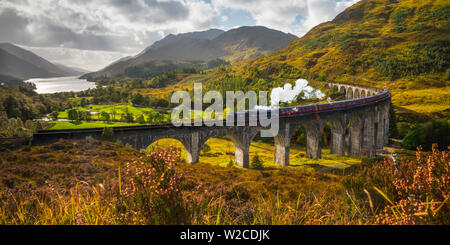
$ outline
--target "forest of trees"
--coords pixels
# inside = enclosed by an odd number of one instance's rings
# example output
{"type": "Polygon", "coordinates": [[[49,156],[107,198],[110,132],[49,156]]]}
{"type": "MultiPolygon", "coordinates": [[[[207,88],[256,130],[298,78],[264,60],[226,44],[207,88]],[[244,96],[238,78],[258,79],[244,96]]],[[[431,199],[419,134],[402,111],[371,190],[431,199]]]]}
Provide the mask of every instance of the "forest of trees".
{"type": "Polygon", "coordinates": [[[29,120],[41,117],[47,113],[51,112],[53,107],[58,103],[56,101],[45,96],[37,94],[33,89],[28,87],[18,86],[12,87],[0,86],[0,111],[5,111],[7,118],[19,118],[23,121],[29,120]]]}
{"type": "Polygon", "coordinates": [[[153,111],[147,115],[141,114],[136,115],[130,112],[126,111],[123,113],[119,113],[115,114],[106,112],[104,111],[100,113],[96,116],[92,116],[89,111],[85,111],[74,109],[69,109],[68,112],[68,119],[73,122],[88,121],[86,122],[93,121],[116,122],[138,123],[141,124],[160,123],[165,122],[168,118],[165,113],[157,111],[153,111]]]}
{"type": "Polygon", "coordinates": [[[142,94],[134,92],[132,88],[114,86],[109,84],[107,87],[99,87],[76,93],[69,92],[59,93],[49,95],[53,98],[60,101],[66,101],[65,105],[61,105],[57,110],[61,111],[62,110],[79,106],[84,106],[90,104],[98,105],[101,104],[120,103],[125,104],[131,103],[135,106],[140,106],[158,108],[167,108],[171,106],[168,99],[162,98],[158,98],[147,96],[143,96],[142,94]],[[72,100],[72,103],[68,103],[69,100],[72,100]],[[74,100],[74,98],[79,98],[78,100],[74,100]]]}
{"type": "Polygon", "coordinates": [[[139,65],[126,68],[124,74],[125,77],[134,78],[140,78],[149,79],[160,75],[168,72],[172,72],[181,71],[187,73],[195,73],[202,70],[211,69],[221,65],[227,65],[230,63],[220,59],[216,59],[207,62],[201,61],[179,62],[179,63],[167,61],[166,60],[164,65],[159,64],[154,62],[149,62],[139,65]]]}
{"type": "Polygon", "coordinates": [[[449,132],[450,124],[450,120],[446,118],[440,119],[434,119],[428,122],[423,123],[419,124],[407,133],[402,142],[402,146],[407,148],[413,150],[420,146],[425,150],[431,150],[432,144],[437,143],[439,148],[443,150],[447,149],[447,146],[450,145],[450,130],[449,132]]]}

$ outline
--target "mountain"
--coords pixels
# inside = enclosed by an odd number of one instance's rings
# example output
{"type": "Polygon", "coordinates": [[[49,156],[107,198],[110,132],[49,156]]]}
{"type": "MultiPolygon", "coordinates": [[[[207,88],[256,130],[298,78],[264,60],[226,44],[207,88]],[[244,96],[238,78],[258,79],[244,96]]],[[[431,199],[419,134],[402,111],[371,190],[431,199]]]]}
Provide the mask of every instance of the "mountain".
{"type": "Polygon", "coordinates": [[[113,65],[120,62],[127,61],[133,58],[132,56],[125,56],[127,57],[123,57],[117,60],[110,64],[111,65],[113,65]]]}
{"type": "Polygon", "coordinates": [[[293,40],[297,39],[295,35],[285,33],[260,26],[246,26],[226,31],[226,32],[215,29],[203,32],[198,32],[175,35],[170,35],[146,49],[147,51],[140,54],[134,59],[133,64],[154,60],[187,60],[191,61],[198,60],[211,60],[219,58],[232,62],[246,58],[259,56],[273,51],[283,47],[293,40]]]}
{"type": "Polygon", "coordinates": [[[236,63],[234,67],[239,73],[260,78],[274,78],[285,77],[296,78],[301,77],[326,81],[333,81],[355,83],[378,86],[384,86],[384,81],[389,85],[393,81],[405,81],[394,83],[405,88],[425,88],[429,86],[442,87],[447,85],[450,78],[450,5],[448,1],[434,0],[363,0],[346,9],[331,21],[323,23],[315,27],[302,37],[292,42],[284,48],[269,55],[236,63]]]}
{"type": "Polygon", "coordinates": [[[36,77],[54,77],[61,76],[61,74],[57,74],[36,66],[11,54],[7,52],[0,48],[0,74],[19,78],[24,79],[36,77]]]}
{"type": "Polygon", "coordinates": [[[226,56],[222,58],[231,62],[237,61],[253,57],[257,57],[271,53],[276,50],[283,48],[294,40],[298,39],[298,37],[292,34],[288,34],[261,26],[246,26],[230,30],[214,39],[215,47],[220,50],[225,50],[226,56]]]}
{"type": "Polygon", "coordinates": [[[256,57],[270,53],[283,47],[298,37],[261,26],[254,26],[250,27],[241,27],[227,31],[223,31],[215,29],[201,32],[194,32],[168,36],[150,46],[134,58],[128,60],[115,63],[97,72],[88,74],[83,77],[93,79],[120,76],[124,76],[125,70],[131,68],[148,64],[154,65],[158,61],[182,61],[187,62],[210,61],[218,59],[222,59],[229,62],[233,62],[252,57],[256,57]]]}
{"type": "Polygon", "coordinates": [[[225,32],[225,31],[217,29],[209,29],[211,30],[197,32],[193,32],[185,33],[174,35],[175,34],[170,34],[164,38],[158,41],[157,41],[150,46],[148,47],[142,52],[139,55],[144,53],[151,49],[156,50],[167,45],[174,43],[183,39],[205,40],[212,40],[225,32]]]}
{"type": "Polygon", "coordinates": [[[56,63],[55,62],[55,66],[56,66],[62,70],[69,74],[73,74],[75,76],[83,75],[84,74],[92,72],[81,68],[75,67],[71,67],[56,63]]]}
{"type": "MultiPolygon", "coordinates": [[[[61,68],[56,65],[29,51],[14,45],[10,43],[0,43],[0,49],[21,60],[35,67],[40,68],[40,71],[35,74],[32,72],[25,71],[24,67],[14,67],[13,70],[20,71],[19,73],[11,73],[12,71],[9,72],[9,74],[15,76],[23,78],[29,78],[44,75],[43,77],[67,76],[76,75],[78,74],[66,70],[61,68]]],[[[0,63],[0,65],[5,65],[4,63],[0,63]]]]}

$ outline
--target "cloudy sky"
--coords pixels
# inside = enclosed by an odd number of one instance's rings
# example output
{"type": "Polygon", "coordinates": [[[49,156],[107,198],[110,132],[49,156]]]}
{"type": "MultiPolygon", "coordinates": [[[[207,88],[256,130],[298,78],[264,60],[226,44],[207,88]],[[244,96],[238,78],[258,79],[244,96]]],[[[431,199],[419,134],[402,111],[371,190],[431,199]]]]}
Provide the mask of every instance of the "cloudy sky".
{"type": "Polygon", "coordinates": [[[261,25],[286,32],[292,33],[300,37],[317,24],[333,19],[337,14],[359,0],[97,0],[93,1],[81,0],[0,0],[0,42],[10,42],[24,47],[53,62],[86,69],[92,71],[97,70],[124,56],[134,56],[151,44],[169,34],[173,34],[217,28],[227,30],[240,26],[261,25]]]}

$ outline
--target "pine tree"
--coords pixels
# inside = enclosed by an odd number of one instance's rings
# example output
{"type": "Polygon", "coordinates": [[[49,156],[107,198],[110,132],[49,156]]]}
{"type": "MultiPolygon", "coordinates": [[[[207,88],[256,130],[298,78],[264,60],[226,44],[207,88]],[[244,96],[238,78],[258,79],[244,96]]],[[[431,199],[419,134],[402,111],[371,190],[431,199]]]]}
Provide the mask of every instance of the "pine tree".
{"type": "Polygon", "coordinates": [[[145,124],[146,122],[144,117],[142,114],[137,118],[137,122],[141,124],[145,124]]]}
{"type": "Polygon", "coordinates": [[[252,159],[251,165],[251,169],[256,169],[260,170],[263,169],[263,164],[261,160],[260,160],[258,155],[254,155],[256,156],[252,159]]]}
{"type": "Polygon", "coordinates": [[[102,138],[105,140],[113,140],[114,136],[114,133],[113,128],[107,127],[106,126],[103,130],[102,134],[102,138]]]}

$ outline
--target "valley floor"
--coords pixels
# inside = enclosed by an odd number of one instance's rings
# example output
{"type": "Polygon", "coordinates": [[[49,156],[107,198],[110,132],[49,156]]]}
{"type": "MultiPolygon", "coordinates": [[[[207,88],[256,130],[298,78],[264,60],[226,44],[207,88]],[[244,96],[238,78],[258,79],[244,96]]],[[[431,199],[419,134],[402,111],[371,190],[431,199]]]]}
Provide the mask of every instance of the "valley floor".
{"type": "MultiPolygon", "coordinates": [[[[290,151],[290,167],[295,168],[299,168],[307,170],[322,170],[338,168],[343,168],[351,166],[355,164],[361,163],[361,158],[336,155],[331,155],[328,148],[324,148],[322,151],[322,159],[311,159],[306,157],[306,148],[297,144],[292,144],[290,151]]],[[[206,152],[203,149],[199,161],[202,163],[209,163],[213,165],[225,167],[234,162],[234,145],[232,141],[226,138],[221,138],[215,137],[208,140],[206,143],[209,146],[210,150],[206,152]]],[[[273,143],[267,143],[260,141],[253,141],[250,147],[249,156],[250,154],[250,161],[257,155],[262,162],[265,168],[276,169],[281,167],[278,165],[274,164],[274,147],[273,143]]],[[[183,145],[179,141],[172,139],[162,139],[152,144],[148,149],[161,148],[166,148],[173,146],[183,149],[183,145]]],[[[183,160],[187,159],[185,151],[182,151],[181,156],[183,160]]]]}
{"type": "Polygon", "coordinates": [[[89,122],[79,121],[80,122],[63,121],[50,121],[48,122],[53,125],[49,128],[53,130],[66,129],[81,129],[94,128],[115,127],[133,126],[137,126],[141,124],[132,123],[112,122],[93,121],[89,122]]]}

